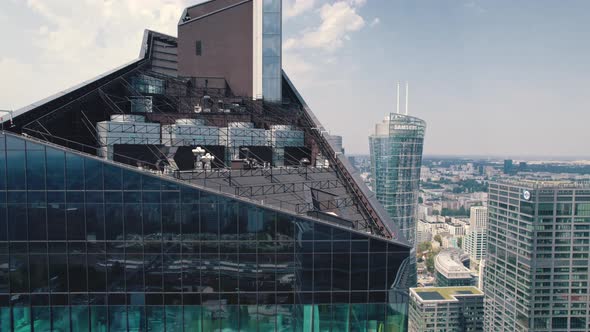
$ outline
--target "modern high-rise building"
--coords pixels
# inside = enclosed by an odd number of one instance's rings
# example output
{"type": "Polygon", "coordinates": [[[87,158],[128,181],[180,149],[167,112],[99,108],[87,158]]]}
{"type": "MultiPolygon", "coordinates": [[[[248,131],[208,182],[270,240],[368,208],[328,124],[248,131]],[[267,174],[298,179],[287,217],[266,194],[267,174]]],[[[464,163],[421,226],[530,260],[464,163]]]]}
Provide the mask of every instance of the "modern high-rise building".
{"type": "Polygon", "coordinates": [[[420,173],[422,161],[423,143],[426,126],[425,122],[418,118],[398,113],[392,113],[375,126],[375,132],[369,137],[371,158],[372,186],[378,200],[385,208],[391,218],[391,222],[400,228],[404,236],[410,243],[415,244],[418,195],[420,180],[420,173]]]}
{"type": "Polygon", "coordinates": [[[588,331],[590,327],[588,300],[590,289],[588,281],[589,274],[590,236],[590,184],[564,181],[503,180],[490,183],[489,192],[488,248],[484,273],[485,313],[485,331],[588,331]]]}
{"type": "Polygon", "coordinates": [[[463,247],[466,253],[469,254],[471,261],[478,262],[485,258],[487,242],[487,214],[488,212],[487,207],[480,206],[470,207],[470,224],[466,232],[463,243],[463,247]]]}
{"type": "Polygon", "coordinates": [[[138,59],[77,86],[0,117],[3,129],[0,133],[0,331],[360,331],[364,330],[403,331],[407,324],[407,297],[411,246],[342,154],[337,154],[323,134],[325,130],[280,67],[280,1],[213,0],[185,9],[178,26],[178,38],[146,30],[138,59]]]}
{"type": "Polygon", "coordinates": [[[376,124],[374,133],[369,137],[371,165],[371,187],[375,193],[377,199],[385,208],[390,218],[390,227],[398,227],[402,233],[403,237],[407,239],[414,248],[411,255],[410,269],[413,273],[411,277],[411,283],[415,285],[417,280],[415,251],[417,228],[417,209],[424,136],[427,123],[420,119],[399,113],[399,99],[398,101],[398,113],[392,113],[380,123],[376,124]]]}
{"type": "Polygon", "coordinates": [[[503,172],[505,175],[509,175],[514,173],[514,169],[513,160],[509,159],[505,160],[504,161],[503,172]]]}
{"type": "Polygon", "coordinates": [[[410,298],[409,321],[408,332],[438,332],[471,331],[476,332],[483,331],[484,295],[479,289],[472,287],[434,287],[410,288],[410,298]]]}

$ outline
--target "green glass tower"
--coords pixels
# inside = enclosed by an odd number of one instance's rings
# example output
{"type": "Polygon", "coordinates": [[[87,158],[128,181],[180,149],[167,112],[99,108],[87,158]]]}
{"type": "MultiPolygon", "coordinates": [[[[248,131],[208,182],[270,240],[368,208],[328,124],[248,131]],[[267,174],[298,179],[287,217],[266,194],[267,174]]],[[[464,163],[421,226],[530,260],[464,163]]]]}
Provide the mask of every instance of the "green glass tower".
{"type": "Polygon", "coordinates": [[[426,123],[418,118],[393,112],[382,122],[376,125],[374,134],[369,137],[371,158],[372,186],[378,200],[384,207],[391,218],[391,222],[398,226],[404,237],[412,244],[415,244],[416,228],[416,209],[420,178],[420,171],[422,160],[423,145],[426,123]]]}

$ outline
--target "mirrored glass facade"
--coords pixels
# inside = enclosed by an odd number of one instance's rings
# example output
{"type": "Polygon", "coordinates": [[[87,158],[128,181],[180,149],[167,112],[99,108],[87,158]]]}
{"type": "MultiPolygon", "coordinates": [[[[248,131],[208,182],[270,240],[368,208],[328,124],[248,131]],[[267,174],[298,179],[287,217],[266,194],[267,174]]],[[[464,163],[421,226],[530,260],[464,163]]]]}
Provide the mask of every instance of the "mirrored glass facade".
{"type": "Polygon", "coordinates": [[[377,132],[369,138],[370,144],[372,179],[372,187],[379,201],[387,211],[393,223],[397,225],[404,236],[410,243],[415,244],[416,230],[416,213],[420,180],[420,170],[422,162],[423,144],[426,124],[423,120],[402,114],[393,113],[382,123],[377,125],[377,132]]]}
{"type": "Polygon", "coordinates": [[[406,324],[405,303],[396,303],[393,286],[400,267],[409,254],[407,247],[343,227],[271,209],[246,201],[199,189],[175,180],[11,134],[1,134],[0,139],[0,331],[401,331],[406,324]]]}
{"type": "Polygon", "coordinates": [[[262,72],[263,92],[264,99],[268,101],[281,101],[282,97],[281,81],[281,57],[282,51],[281,47],[282,43],[281,38],[282,31],[281,14],[281,7],[282,5],[280,0],[263,0],[263,4],[262,9],[263,13],[262,40],[262,51],[263,59],[262,64],[263,68],[262,72]]]}

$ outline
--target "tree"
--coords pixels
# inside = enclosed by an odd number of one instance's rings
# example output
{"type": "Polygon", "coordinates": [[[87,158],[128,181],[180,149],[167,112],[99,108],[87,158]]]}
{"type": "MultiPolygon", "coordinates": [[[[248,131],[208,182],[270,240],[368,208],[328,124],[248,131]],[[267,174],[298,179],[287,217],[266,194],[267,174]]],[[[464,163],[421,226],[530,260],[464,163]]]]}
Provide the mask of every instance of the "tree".
{"type": "Polygon", "coordinates": [[[427,270],[431,273],[434,273],[434,255],[429,255],[427,258],[425,263],[426,265],[427,270]]]}
{"type": "Polygon", "coordinates": [[[419,255],[420,255],[425,252],[431,251],[432,250],[432,246],[431,242],[426,241],[418,244],[418,251],[419,255]]]}
{"type": "Polygon", "coordinates": [[[463,238],[461,237],[460,236],[457,240],[457,244],[459,248],[462,248],[462,244],[463,240],[462,242],[463,238]]]}
{"type": "Polygon", "coordinates": [[[442,245],[442,236],[441,238],[440,234],[438,234],[434,236],[434,240],[438,242],[440,245],[441,247],[442,245]]]}

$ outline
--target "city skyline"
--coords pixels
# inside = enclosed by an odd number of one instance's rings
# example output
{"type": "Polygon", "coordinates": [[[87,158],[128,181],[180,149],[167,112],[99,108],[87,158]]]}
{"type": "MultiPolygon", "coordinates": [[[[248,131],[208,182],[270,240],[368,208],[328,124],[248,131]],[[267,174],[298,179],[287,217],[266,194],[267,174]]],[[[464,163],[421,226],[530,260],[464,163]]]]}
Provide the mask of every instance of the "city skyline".
{"type": "MultiPolygon", "coordinates": [[[[588,66],[583,60],[590,50],[577,41],[588,39],[588,22],[582,21],[589,4],[573,0],[565,9],[553,2],[468,1],[421,4],[415,2],[374,0],[324,1],[285,1],[284,34],[284,67],[321,120],[327,123],[332,134],[343,135],[346,151],[351,154],[368,153],[368,136],[374,123],[395,109],[395,81],[410,81],[410,115],[421,117],[431,125],[425,139],[425,155],[475,155],[513,157],[543,155],[547,157],[586,156],[581,147],[590,135],[583,127],[587,116],[583,111],[589,100],[584,95],[588,66]],[[360,108],[364,116],[354,117],[360,108]]],[[[64,1],[35,1],[21,2],[13,0],[0,4],[0,26],[5,31],[21,30],[24,34],[4,36],[8,47],[0,57],[0,69],[3,73],[0,109],[16,109],[60,91],[134,58],[137,52],[137,41],[145,26],[174,35],[178,8],[201,1],[92,1],[70,5],[64,1]],[[85,16],[88,12],[96,13],[90,20],[85,16]],[[83,61],[87,61],[88,67],[78,66],[83,61]],[[114,47],[121,52],[109,52],[114,47]],[[26,83],[29,89],[19,88],[26,83]]]]}

